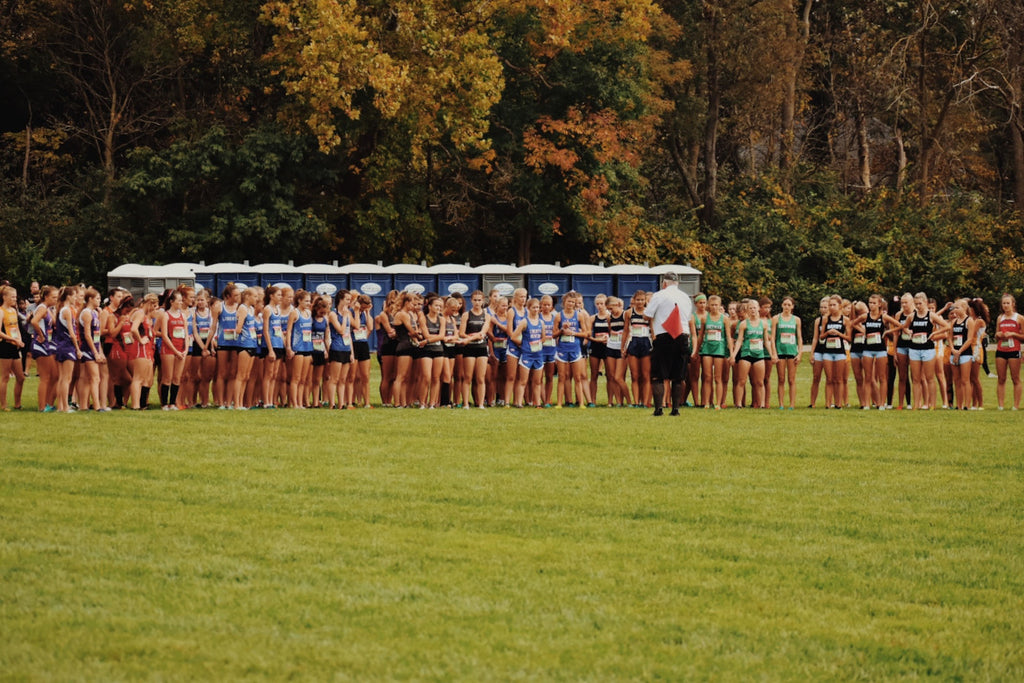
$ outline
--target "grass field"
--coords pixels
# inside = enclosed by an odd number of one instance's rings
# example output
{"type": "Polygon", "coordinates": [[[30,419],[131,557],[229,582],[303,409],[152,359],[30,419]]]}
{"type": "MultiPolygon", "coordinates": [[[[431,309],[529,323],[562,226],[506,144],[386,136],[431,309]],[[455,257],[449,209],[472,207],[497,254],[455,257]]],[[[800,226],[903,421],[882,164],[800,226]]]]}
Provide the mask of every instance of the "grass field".
{"type": "Polygon", "coordinates": [[[983,412],[684,411],[682,417],[653,419],[646,410],[284,411],[47,415],[14,412],[0,416],[0,678],[19,680],[202,679],[506,679],[577,680],[646,679],[786,680],[922,678],[1024,680],[1024,498],[1020,414],[990,409],[983,412]]]}

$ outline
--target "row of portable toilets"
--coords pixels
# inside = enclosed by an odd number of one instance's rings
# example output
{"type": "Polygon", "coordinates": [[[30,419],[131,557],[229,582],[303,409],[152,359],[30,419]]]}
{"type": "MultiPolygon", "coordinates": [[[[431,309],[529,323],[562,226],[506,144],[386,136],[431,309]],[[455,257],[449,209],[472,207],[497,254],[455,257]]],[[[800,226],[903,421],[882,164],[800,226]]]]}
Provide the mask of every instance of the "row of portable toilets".
{"type": "Polygon", "coordinates": [[[229,283],[247,286],[266,286],[284,283],[295,289],[306,289],[333,296],[340,289],[355,290],[372,297],[375,312],[379,312],[389,291],[393,289],[418,293],[435,292],[445,295],[455,293],[466,295],[477,289],[487,292],[494,288],[509,296],[515,288],[526,288],[530,296],[552,295],[556,301],[563,294],[574,289],[582,294],[588,311],[593,312],[594,297],[599,294],[616,295],[627,302],[636,290],[653,291],[659,289],[659,276],[667,271],[679,274],[681,288],[692,296],[699,292],[701,272],[689,266],[677,265],[648,266],[644,265],[580,265],[566,266],[538,264],[523,266],[492,264],[477,266],[446,264],[431,266],[408,264],[383,265],[363,264],[336,265],[312,264],[301,266],[278,264],[219,263],[210,265],[189,263],[177,263],[164,266],[125,264],[108,273],[108,287],[124,287],[138,297],[150,292],[161,293],[166,289],[184,285],[210,290],[218,296],[229,283]]]}

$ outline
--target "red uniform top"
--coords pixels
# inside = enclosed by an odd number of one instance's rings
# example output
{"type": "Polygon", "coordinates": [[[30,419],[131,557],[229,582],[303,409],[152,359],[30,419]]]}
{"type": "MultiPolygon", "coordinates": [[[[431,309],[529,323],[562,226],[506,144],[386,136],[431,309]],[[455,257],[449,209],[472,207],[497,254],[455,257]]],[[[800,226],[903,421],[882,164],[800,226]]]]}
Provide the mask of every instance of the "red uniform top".
{"type": "MultiPolygon", "coordinates": [[[[1022,333],[1020,318],[1018,314],[1014,313],[1007,316],[1002,317],[998,324],[998,332],[1022,333]]],[[[997,351],[1014,353],[1021,350],[1021,344],[1019,338],[1010,338],[1008,339],[999,339],[997,345],[997,351]]]]}

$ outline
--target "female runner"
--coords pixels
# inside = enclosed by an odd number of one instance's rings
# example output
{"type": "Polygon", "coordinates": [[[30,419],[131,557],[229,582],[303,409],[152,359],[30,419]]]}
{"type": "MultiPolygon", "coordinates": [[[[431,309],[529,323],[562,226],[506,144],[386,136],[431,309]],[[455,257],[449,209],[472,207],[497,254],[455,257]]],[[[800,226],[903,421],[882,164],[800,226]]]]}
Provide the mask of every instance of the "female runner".
{"type": "Polygon", "coordinates": [[[974,342],[973,355],[974,361],[972,365],[971,384],[973,395],[973,407],[979,410],[983,409],[983,389],[980,377],[984,356],[984,342],[990,320],[989,309],[979,297],[969,300],[968,307],[969,316],[979,323],[974,342]]]}
{"type": "Polygon", "coordinates": [[[527,314],[512,332],[511,337],[521,348],[515,393],[515,407],[524,408],[527,385],[529,388],[529,403],[537,408],[541,408],[544,358],[543,345],[545,333],[543,324],[540,318],[540,300],[531,297],[526,304],[527,314]],[[525,372],[526,381],[522,381],[525,372]]]}
{"type": "MultiPolygon", "coordinates": [[[[590,396],[596,399],[599,374],[607,356],[608,325],[607,296],[599,293],[595,298],[595,313],[591,319],[591,334],[589,341],[590,396]]],[[[611,386],[606,376],[606,388],[611,386]]],[[[553,329],[548,334],[553,335],[553,329]]]]}
{"type": "Polygon", "coordinates": [[[910,362],[909,353],[911,346],[911,332],[905,323],[912,318],[914,309],[914,296],[908,292],[900,296],[900,311],[895,318],[898,322],[897,326],[891,328],[887,333],[897,335],[896,352],[897,390],[894,400],[896,409],[912,408],[909,375],[910,362]]]}
{"type": "Polygon", "coordinates": [[[347,396],[348,376],[352,367],[352,347],[351,318],[348,302],[350,294],[347,290],[339,290],[335,296],[335,308],[328,313],[330,332],[326,392],[329,409],[344,408],[352,403],[351,397],[347,396]]]}
{"type": "Polygon", "coordinates": [[[54,331],[55,357],[58,368],[58,378],[55,398],[58,412],[70,413],[75,411],[69,406],[69,396],[72,378],[80,353],[78,325],[75,312],[79,305],[78,299],[79,291],[74,285],[61,288],[58,298],[58,313],[54,331]]]}
{"type": "Polygon", "coordinates": [[[880,294],[872,294],[869,298],[866,318],[860,323],[863,327],[865,339],[860,361],[863,378],[868,390],[861,400],[863,405],[875,405],[882,411],[886,406],[883,382],[888,378],[888,351],[884,333],[888,324],[898,324],[895,319],[889,317],[884,310],[885,300],[880,294]],[[865,403],[865,398],[872,403],[865,403]]]}
{"type": "Polygon", "coordinates": [[[177,400],[181,382],[181,377],[187,360],[186,351],[188,347],[188,327],[182,294],[176,290],[169,294],[165,303],[166,310],[164,315],[160,317],[158,333],[161,339],[161,366],[160,401],[162,410],[177,410],[177,400]]]}
{"type": "Polygon", "coordinates": [[[760,308],[756,300],[748,299],[740,304],[745,310],[746,317],[737,327],[737,335],[730,358],[734,364],[734,406],[743,407],[746,403],[739,388],[745,388],[749,376],[752,389],[752,407],[758,408],[764,406],[764,389],[763,378],[766,359],[776,354],[772,343],[770,323],[760,317],[760,308]]]}
{"type": "Polygon", "coordinates": [[[264,293],[264,306],[262,314],[264,344],[267,348],[267,354],[264,364],[263,382],[262,391],[264,408],[272,409],[276,407],[277,385],[283,367],[286,361],[286,352],[285,335],[288,319],[282,312],[283,291],[274,285],[267,287],[264,293]]]}
{"type": "Polygon", "coordinates": [[[508,298],[499,295],[496,300],[493,316],[489,312],[490,326],[488,333],[491,352],[489,359],[489,367],[493,369],[493,379],[487,383],[487,405],[506,405],[504,397],[498,395],[504,391],[507,375],[516,372],[516,365],[509,366],[507,353],[509,338],[507,322],[508,298]]]}
{"type": "Polygon", "coordinates": [[[969,312],[969,302],[964,298],[955,302],[952,308],[953,316],[948,338],[950,353],[949,363],[953,370],[952,376],[955,389],[956,409],[961,410],[972,409],[973,388],[971,367],[979,365],[973,355],[975,341],[982,326],[980,319],[970,317],[969,312]]]}
{"type": "Polygon", "coordinates": [[[197,293],[195,311],[193,312],[191,334],[193,344],[188,366],[190,376],[195,389],[189,391],[188,398],[196,408],[208,408],[210,399],[210,386],[216,371],[216,362],[210,333],[212,328],[212,314],[209,291],[204,289],[197,293]]]}
{"type": "Polygon", "coordinates": [[[788,384],[789,410],[795,409],[797,368],[802,357],[802,323],[800,318],[794,314],[795,300],[787,295],[782,301],[782,311],[772,318],[772,336],[776,341],[776,350],[778,358],[777,371],[777,393],[780,410],[786,408],[786,388],[788,384]]]}
{"type": "Polygon", "coordinates": [[[492,318],[488,316],[483,306],[484,296],[482,291],[478,290],[471,294],[471,308],[462,315],[460,326],[460,337],[466,341],[463,356],[463,391],[464,407],[468,409],[470,405],[470,395],[475,396],[477,408],[484,408],[486,399],[486,379],[488,363],[487,340],[492,318]]]}
{"type": "Polygon", "coordinates": [[[159,297],[155,294],[148,294],[143,297],[141,306],[133,311],[127,322],[128,333],[125,339],[126,345],[130,336],[132,342],[126,346],[131,377],[130,394],[134,410],[147,410],[149,395],[153,380],[154,362],[154,337],[152,325],[152,317],[159,304],[159,297]]]}
{"type": "Polygon", "coordinates": [[[262,407],[263,385],[263,379],[266,368],[266,359],[269,353],[265,340],[263,311],[264,307],[265,293],[262,287],[251,287],[253,294],[251,308],[256,344],[256,350],[244,395],[244,405],[251,408],[256,407],[262,407]]]}
{"type": "Polygon", "coordinates": [[[106,358],[103,353],[99,318],[100,292],[91,287],[85,290],[83,301],[84,306],[79,316],[79,322],[82,333],[80,340],[80,376],[78,384],[78,404],[83,409],[87,409],[91,398],[93,411],[108,412],[105,392],[101,392],[100,377],[100,367],[106,364],[106,358]]]}
{"type": "Polygon", "coordinates": [[[130,319],[135,310],[134,301],[130,293],[121,298],[117,311],[111,316],[116,325],[117,331],[108,360],[110,367],[110,376],[117,409],[125,409],[130,396],[131,374],[129,365],[135,346],[135,339],[131,332],[131,326],[130,319]]]}
{"type": "Polygon", "coordinates": [[[694,343],[695,353],[698,353],[702,365],[701,402],[705,409],[713,407],[718,410],[725,406],[727,385],[725,379],[725,373],[728,361],[732,354],[733,344],[730,320],[724,313],[720,296],[713,295],[708,298],[708,311],[705,315],[694,343]]]}
{"type": "MultiPolygon", "coordinates": [[[[526,316],[527,289],[518,288],[514,290],[511,302],[506,314],[505,323],[509,338],[507,354],[508,360],[506,367],[506,374],[502,397],[504,403],[507,407],[512,405],[514,386],[518,378],[518,362],[521,352],[521,348],[512,337],[512,333],[526,316]]],[[[563,376],[559,373],[560,382],[563,376]]]]}
{"type": "Polygon", "coordinates": [[[594,407],[589,391],[589,384],[586,378],[586,363],[582,356],[581,340],[590,336],[589,322],[586,315],[576,309],[576,292],[570,292],[562,297],[562,311],[557,315],[555,328],[558,335],[556,350],[556,362],[559,381],[559,400],[556,406],[561,404],[570,405],[573,399],[572,384],[567,380],[570,376],[575,384],[580,408],[594,407]]]}
{"type": "Polygon", "coordinates": [[[295,409],[306,409],[309,399],[309,383],[313,348],[312,337],[312,302],[310,293],[300,289],[295,294],[295,307],[289,315],[285,337],[287,361],[290,379],[289,384],[289,405],[295,409]]]}
{"type": "Polygon", "coordinates": [[[250,286],[242,292],[239,305],[236,310],[236,324],[235,337],[238,347],[237,366],[232,399],[235,410],[248,410],[245,398],[246,392],[252,370],[258,350],[258,333],[255,314],[255,304],[259,294],[256,288],[250,286]]]}
{"type": "Polygon", "coordinates": [[[454,407],[461,404],[465,400],[462,396],[461,369],[456,372],[456,368],[461,368],[464,348],[459,336],[459,324],[461,319],[463,299],[452,296],[445,299],[443,316],[445,336],[443,340],[445,361],[442,369],[440,398],[442,406],[454,407]]]}
{"type": "Polygon", "coordinates": [[[996,337],[997,398],[999,411],[1004,409],[1006,384],[1008,370],[1013,386],[1013,410],[1019,410],[1022,394],[1022,387],[1020,377],[1021,355],[1021,341],[1024,337],[1024,321],[1016,310],[1015,297],[1005,292],[1001,298],[1001,312],[997,319],[995,339],[996,337]]]}
{"type": "Polygon", "coordinates": [[[395,406],[403,408],[411,405],[416,388],[410,386],[412,368],[418,349],[415,343],[419,341],[418,324],[413,318],[418,315],[416,308],[416,296],[409,292],[401,292],[397,300],[397,311],[394,316],[392,325],[396,335],[396,351],[395,377],[392,387],[391,398],[395,406]]]}
{"type": "Polygon", "coordinates": [[[9,285],[3,285],[0,289],[0,356],[0,411],[7,412],[7,388],[11,374],[15,376],[14,399],[14,409],[21,410],[21,399],[25,376],[21,361],[21,350],[25,345],[22,336],[18,318],[17,297],[17,290],[9,285]]]}
{"type": "Polygon", "coordinates": [[[909,331],[911,338],[908,351],[909,369],[914,389],[913,394],[913,408],[926,410],[933,406],[936,397],[935,370],[935,358],[936,354],[934,340],[947,334],[949,327],[945,321],[937,314],[928,310],[928,300],[925,293],[920,292],[913,297],[915,312],[904,320],[899,329],[909,331]]]}
{"type": "Polygon", "coordinates": [[[111,353],[119,332],[119,325],[117,317],[117,310],[121,301],[127,292],[119,287],[115,287],[108,291],[108,304],[100,310],[100,322],[102,338],[102,349],[107,362],[100,367],[101,383],[101,390],[106,398],[105,406],[110,407],[118,402],[114,394],[114,383],[111,378],[113,373],[111,357],[111,353]]]}
{"type": "Polygon", "coordinates": [[[819,335],[824,319],[828,316],[829,297],[823,297],[819,303],[819,316],[814,320],[812,340],[812,382],[810,392],[810,403],[808,408],[814,408],[816,404],[821,380],[824,369],[825,340],[819,335]]]}
{"type": "Polygon", "coordinates": [[[370,398],[370,355],[369,340],[374,331],[375,322],[372,313],[372,300],[368,295],[358,294],[353,302],[353,313],[351,327],[353,342],[352,356],[353,360],[354,382],[350,383],[355,397],[353,402],[366,408],[373,408],[370,398]]]}
{"type": "Polygon", "coordinates": [[[543,404],[546,408],[551,406],[555,379],[556,362],[555,358],[557,349],[554,334],[555,323],[554,302],[550,295],[545,295],[540,298],[541,311],[540,315],[545,332],[543,344],[544,372],[543,404]]]}
{"type": "Polygon", "coordinates": [[[626,312],[628,323],[628,343],[626,349],[628,366],[631,378],[634,407],[647,407],[651,391],[650,380],[650,359],[652,348],[649,325],[643,315],[646,305],[646,292],[639,290],[632,297],[631,306],[626,312]]]}
{"type": "Polygon", "coordinates": [[[315,408],[325,407],[328,405],[324,389],[324,372],[327,365],[327,350],[329,342],[328,323],[328,315],[331,311],[330,298],[315,293],[311,293],[313,301],[311,330],[312,334],[311,379],[311,405],[315,408]]]}
{"type": "Polygon", "coordinates": [[[444,311],[444,302],[438,295],[434,294],[427,298],[427,312],[419,311],[418,329],[422,331],[422,339],[423,343],[418,361],[419,371],[418,401],[421,409],[429,407],[434,409],[440,405],[440,396],[441,380],[445,363],[443,342],[447,335],[444,311]]]}
{"type": "Polygon", "coordinates": [[[847,359],[844,343],[851,340],[851,332],[849,320],[842,312],[843,300],[839,295],[832,295],[829,299],[827,314],[819,325],[818,338],[824,341],[825,351],[823,355],[823,362],[826,380],[826,402],[829,408],[835,409],[843,407],[843,387],[847,374],[847,359]]]}
{"type": "Polygon", "coordinates": [[[33,314],[30,322],[34,331],[31,352],[36,365],[39,382],[37,393],[38,406],[41,412],[52,412],[56,409],[54,403],[59,372],[54,354],[55,349],[53,335],[56,318],[55,308],[57,304],[59,289],[46,285],[40,289],[40,302],[33,314]]]}
{"type": "Polygon", "coordinates": [[[217,359],[217,374],[214,383],[214,403],[221,409],[228,409],[234,393],[238,364],[238,332],[239,328],[238,309],[240,302],[240,288],[230,282],[222,292],[222,300],[213,304],[212,311],[215,333],[213,344],[217,359]]]}
{"type": "Polygon", "coordinates": [[[609,310],[608,325],[608,340],[606,344],[605,372],[609,406],[628,407],[630,400],[629,388],[625,381],[626,361],[623,355],[623,341],[627,335],[624,307],[624,302],[619,297],[609,297],[606,302],[609,310]]]}
{"type": "Polygon", "coordinates": [[[689,322],[689,332],[691,341],[693,345],[688,363],[686,379],[683,388],[684,393],[680,405],[687,405],[688,396],[692,396],[693,405],[703,407],[703,393],[700,386],[702,377],[702,364],[699,352],[699,348],[696,343],[700,336],[704,322],[708,313],[708,297],[703,293],[698,293],[694,299],[694,312],[689,322]]]}
{"type": "Polygon", "coordinates": [[[862,410],[870,409],[870,401],[871,391],[863,372],[863,354],[866,343],[866,332],[862,322],[867,316],[868,307],[864,302],[857,301],[852,304],[849,318],[852,338],[850,348],[848,361],[855,381],[855,387],[858,397],[859,405],[862,410]]]}
{"type": "Polygon", "coordinates": [[[382,405],[386,407],[397,405],[392,391],[396,379],[397,359],[397,331],[394,326],[394,319],[399,309],[399,293],[395,290],[389,290],[381,313],[376,316],[375,321],[377,329],[378,350],[377,354],[381,373],[379,392],[381,397],[382,405]]]}

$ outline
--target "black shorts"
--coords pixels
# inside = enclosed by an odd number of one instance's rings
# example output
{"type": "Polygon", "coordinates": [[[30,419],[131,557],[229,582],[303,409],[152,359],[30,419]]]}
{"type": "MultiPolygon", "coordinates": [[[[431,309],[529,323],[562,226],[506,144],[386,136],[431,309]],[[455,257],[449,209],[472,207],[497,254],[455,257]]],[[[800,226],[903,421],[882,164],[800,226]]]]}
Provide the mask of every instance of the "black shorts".
{"type": "Polygon", "coordinates": [[[452,346],[444,345],[444,357],[447,358],[454,359],[457,355],[461,355],[462,350],[453,345],[452,346]]]}
{"type": "Polygon", "coordinates": [[[479,358],[488,356],[487,348],[486,345],[473,345],[471,344],[464,347],[462,352],[464,357],[469,358],[479,358]]]}
{"type": "Polygon", "coordinates": [[[202,357],[203,353],[203,349],[197,344],[193,343],[193,344],[190,350],[189,355],[193,357],[202,357]]]}
{"type": "Polygon", "coordinates": [[[327,358],[324,352],[320,351],[312,351],[312,367],[321,367],[326,366],[327,362],[327,358]]]}
{"type": "Polygon", "coordinates": [[[418,357],[421,358],[439,358],[444,356],[444,352],[443,348],[436,346],[429,346],[427,347],[423,347],[419,349],[420,353],[418,357]]]}
{"type": "Polygon", "coordinates": [[[294,354],[296,356],[301,356],[310,357],[313,355],[313,351],[309,350],[310,351],[295,351],[294,354]]]}
{"type": "Polygon", "coordinates": [[[111,351],[113,347],[113,342],[102,342],[101,347],[103,351],[104,356],[109,357],[111,351]]]}
{"type": "Polygon", "coordinates": [[[328,356],[328,360],[333,363],[347,364],[351,362],[351,351],[330,350],[328,356]]]}
{"type": "Polygon", "coordinates": [[[796,358],[795,354],[778,354],[777,358],[779,359],[777,360],[787,360],[796,358]]]}
{"type": "Polygon", "coordinates": [[[763,358],[758,358],[747,356],[740,356],[736,361],[746,361],[752,365],[761,362],[767,360],[763,358]]]}
{"type": "Polygon", "coordinates": [[[607,357],[607,345],[602,342],[590,342],[589,349],[589,356],[598,359],[603,359],[607,357]]]}
{"type": "Polygon", "coordinates": [[[269,350],[265,347],[259,347],[256,356],[259,359],[263,359],[267,358],[269,354],[269,350]]]}
{"type": "Polygon", "coordinates": [[[378,352],[378,356],[394,356],[398,355],[398,341],[395,339],[387,338],[380,346],[378,352]]]}
{"type": "Polygon", "coordinates": [[[687,379],[690,353],[690,344],[689,335],[681,335],[674,339],[667,333],[661,333],[655,338],[652,346],[651,359],[651,381],[658,381],[668,380],[673,381],[681,381],[687,379]]]}
{"type": "Polygon", "coordinates": [[[1006,360],[1021,359],[1021,351],[1004,351],[996,350],[996,359],[1002,359],[1006,360]]]}
{"type": "Polygon", "coordinates": [[[621,349],[619,348],[616,349],[606,348],[604,358],[609,359],[622,359],[623,357],[621,349]]]}
{"type": "Polygon", "coordinates": [[[0,341],[0,359],[8,360],[19,359],[21,355],[20,349],[10,342],[6,341],[0,341]]]}
{"type": "Polygon", "coordinates": [[[366,361],[370,360],[370,355],[369,342],[365,341],[355,341],[353,344],[352,351],[353,357],[356,362],[366,361]]]}
{"type": "Polygon", "coordinates": [[[255,348],[242,348],[238,349],[239,353],[243,352],[255,358],[258,350],[255,348]]]}

